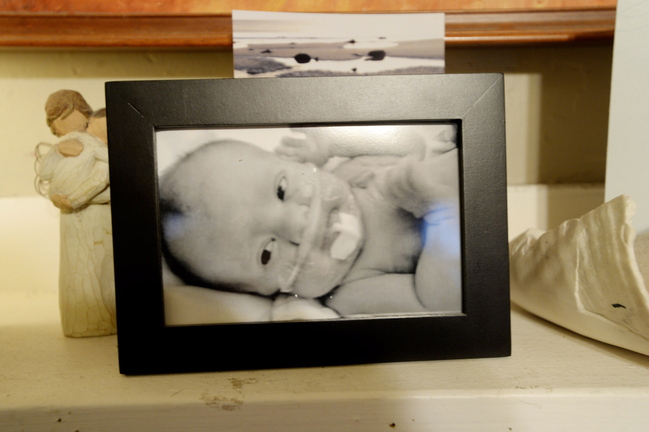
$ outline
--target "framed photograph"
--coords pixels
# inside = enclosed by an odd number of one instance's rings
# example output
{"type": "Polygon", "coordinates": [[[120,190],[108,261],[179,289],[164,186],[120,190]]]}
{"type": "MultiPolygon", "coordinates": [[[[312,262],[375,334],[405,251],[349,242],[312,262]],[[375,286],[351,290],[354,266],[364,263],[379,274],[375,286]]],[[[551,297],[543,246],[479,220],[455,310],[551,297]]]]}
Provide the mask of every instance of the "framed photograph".
{"type": "Polygon", "coordinates": [[[301,367],[403,361],[506,356],[510,354],[509,294],[503,78],[499,73],[468,75],[417,75],[238,80],[234,79],[112,82],[106,84],[120,371],[124,374],[140,374],[301,367]]]}

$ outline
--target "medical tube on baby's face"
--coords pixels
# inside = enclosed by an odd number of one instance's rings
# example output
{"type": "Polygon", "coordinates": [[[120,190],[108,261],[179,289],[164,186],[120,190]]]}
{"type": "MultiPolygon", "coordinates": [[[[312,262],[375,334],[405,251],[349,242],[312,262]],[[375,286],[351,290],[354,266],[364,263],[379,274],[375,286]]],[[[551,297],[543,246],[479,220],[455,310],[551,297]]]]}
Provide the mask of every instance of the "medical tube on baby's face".
{"type": "Polygon", "coordinates": [[[309,178],[309,184],[304,188],[309,190],[311,194],[307,223],[301,239],[297,249],[297,255],[294,261],[290,267],[290,272],[286,274],[282,274],[280,282],[280,292],[292,292],[292,287],[296,280],[314,246],[314,241],[318,230],[321,224],[322,210],[324,197],[322,195],[322,188],[319,182],[311,182],[309,178]]]}
{"type": "Polygon", "coordinates": [[[313,166],[310,175],[301,178],[302,184],[298,185],[301,190],[302,197],[310,195],[306,226],[300,240],[295,258],[282,269],[279,283],[280,291],[308,297],[318,297],[327,293],[337,285],[346,274],[358,251],[361,241],[360,215],[354,198],[347,184],[330,173],[319,171],[313,166]]]}

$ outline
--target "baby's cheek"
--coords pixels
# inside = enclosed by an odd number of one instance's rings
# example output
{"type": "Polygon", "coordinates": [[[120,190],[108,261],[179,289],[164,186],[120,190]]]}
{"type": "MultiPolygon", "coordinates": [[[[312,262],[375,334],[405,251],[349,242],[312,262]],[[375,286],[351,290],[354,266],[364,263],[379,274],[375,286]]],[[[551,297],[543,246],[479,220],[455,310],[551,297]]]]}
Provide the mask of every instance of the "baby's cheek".
{"type": "Polygon", "coordinates": [[[349,270],[349,264],[345,261],[332,259],[326,252],[318,251],[310,254],[302,269],[298,275],[293,287],[293,293],[302,297],[313,298],[321,297],[329,292],[339,285],[345,275],[349,270]]]}

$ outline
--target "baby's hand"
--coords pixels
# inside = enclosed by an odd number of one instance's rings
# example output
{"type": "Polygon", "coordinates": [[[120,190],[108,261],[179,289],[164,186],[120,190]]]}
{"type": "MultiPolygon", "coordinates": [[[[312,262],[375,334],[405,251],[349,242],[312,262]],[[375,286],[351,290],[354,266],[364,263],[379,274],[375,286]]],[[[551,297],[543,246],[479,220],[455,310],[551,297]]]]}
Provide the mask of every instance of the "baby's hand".
{"type": "Polygon", "coordinates": [[[315,139],[311,134],[298,132],[292,135],[284,136],[281,141],[279,146],[274,150],[277,154],[286,159],[298,162],[309,162],[322,167],[328,160],[330,156],[326,146],[321,144],[320,141],[315,139]]]}
{"type": "Polygon", "coordinates": [[[271,311],[271,321],[278,321],[306,320],[317,319],[330,319],[339,318],[339,315],[333,310],[312,299],[307,299],[290,296],[280,296],[273,303],[271,311]]]}

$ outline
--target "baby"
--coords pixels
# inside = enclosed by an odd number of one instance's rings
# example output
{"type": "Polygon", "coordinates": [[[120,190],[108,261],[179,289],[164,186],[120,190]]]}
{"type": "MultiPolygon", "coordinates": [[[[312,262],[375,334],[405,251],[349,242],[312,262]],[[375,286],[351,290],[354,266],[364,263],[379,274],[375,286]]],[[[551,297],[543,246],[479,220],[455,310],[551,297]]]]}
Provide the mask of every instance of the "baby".
{"type": "Polygon", "coordinates": [[[164,256],[169,267],[185,284],[266,296],[318,299],[343,316],[362,314],[409,313],[432,311],[457,312],[461,310],[460,242],[458,204],[458,164],[456,147],[438,155],[384,156],[354,156],[330,172],[319,168],[331,155],[323,155],[322,148],[306,148],[303,142],[286,141],[277,154],[240,141],[225,140],[206,144],[177,162],[160,180],[160,193],[164,256]]]}

